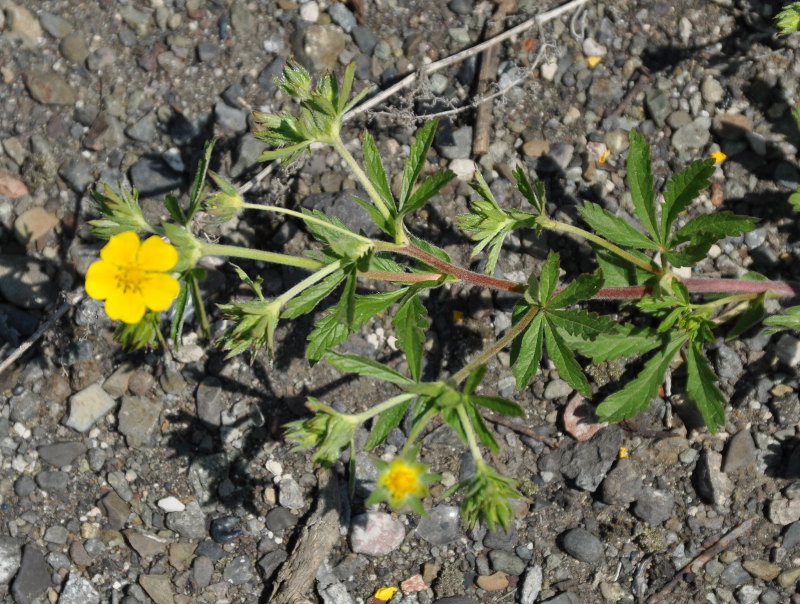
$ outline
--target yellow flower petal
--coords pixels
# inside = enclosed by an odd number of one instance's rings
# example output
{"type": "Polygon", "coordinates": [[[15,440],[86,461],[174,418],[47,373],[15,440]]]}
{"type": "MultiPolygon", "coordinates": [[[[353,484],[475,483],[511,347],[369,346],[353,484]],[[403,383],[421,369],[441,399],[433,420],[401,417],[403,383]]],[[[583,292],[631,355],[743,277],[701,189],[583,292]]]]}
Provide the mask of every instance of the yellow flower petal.
{"type": "Polygon", "coordinates": [[[140,245],[138,235],[132,231],[128,231],[112,236],[109,240],[100,253],[102,259],[118,266],[129,266],[134,262],[140,245]]]}
{"type": "Polygon", "coordinates": [[[151,236],[142,243],[138,251],[137,262],[139,267],[146,271],[156,271],[163,272],[172,269],[178,261],[178,254],[175,247],[165,242],[159,236],[151,236]]]}
{"type": "Polygon", "coordinates": [[[586,60],[590,68],[594,68],[595,67],[601,62],[602,58],[599,56],[588,56],[586,60]]]}
{"type": "Polygon", "coordinates": [[[104,300],[119,290],[119,268],[109,262],[101,260],[94,263],[89,267],[86,275],[85,286],[87,294],[94,299],[104,300]]]}
{"type": "Polygon", "coordinates": [[[165,273],[149,273],[140,281],[140,289],[144,302],[148,308],[154,311],[159,312],[167,309],[178,294],[180,289],[179,282],[173,277],[165,273]]]}
{"type": "Polygon", "coordinates": [[[142,296],[137,292],[127,292],[117,291],[107,299],[105,305],[105,311],[112,320],[120,320],[126,323],[133,324],[137,323],[143,318],[145,311],[145,304],[142,296]]]}
{"type": "Polygon", "coordinates": [[[393,596],[399,589],[396,587],[383,587],[376,590],[374,597],[380,600],[386,601],[390,600],[393,596]]]}
{"type": "Polygon", "coordinates": [[[724,162],[727,158],[726,154],[720,151],[717,151],[710,154],[710,157],[714,159],[716,163],[720,163],[724,162]]]}

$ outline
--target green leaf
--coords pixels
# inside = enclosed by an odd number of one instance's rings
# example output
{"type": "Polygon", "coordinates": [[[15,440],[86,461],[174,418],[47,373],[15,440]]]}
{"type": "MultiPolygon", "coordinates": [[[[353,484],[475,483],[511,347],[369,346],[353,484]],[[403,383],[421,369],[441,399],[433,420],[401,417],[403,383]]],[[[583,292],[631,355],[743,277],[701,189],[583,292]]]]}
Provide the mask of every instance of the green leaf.
{"type": "Polygon", "coordinates": [[[386,219],[374,205],[370,202],[358,197],[359,196],[351,195],[352,199],[365,210],[380,229],[385,233],[393,237],[393,222],[386,219]]]}
{"type": "Polygon", "coordinates": [[[789,196],[788,200],[790,204],[793,208],[795,212],[800,212],[800,187],[796,191],[789,196]]]}
{"type": "MultiPolygon", "coordinates": [[[[593,246],[598,263],[603,272],[604,280],[604,286],[609,287],[620,287],[646,284],[653,279],[653,274],[623,259],[607,249],[597,246],[593,246]]],[[[650,264],[651,260],[636,250],[630,250],[629,252],[650,264]]]]}
{"type": "Polygon", "coordinates": [[[545,215],[545,198],[544,185],[540,182],[536,182],[534,186],[531,185],[520,165],[518,165],[512,173],[517,182],[517,188],[524,197],[537,211],[539,215],[545,215]]]}
{"type": "Polygon", "coordinates": [[[328,349],[344,341],[350,333],[350,327],[338,321],[335,314],[329,314],[324,317],[315,323],[315,327],[308,336],[308,344],[306,348],[306,357],[312,364],[321,359],[328,349]]]}
{"type": "Polygon", "coordinates": [[[687,358],[687,393],[699,409],[707,427],[712,434],[717,432],[718,427],[725,424],[725,413],[724,408],[725,398],[716,385],[717,378],[706,359],[702,353],[702,344],[693,341],[688,347],[687,358]]]}
{"type": "Polygon", "coordinates": [[[644,249],[658,250],[660,246],[638,230],[627,221],[615,215],[596,204],[590,202],[586,202],[576,210],[586,222],[601,236],[620,245],[644,249]]]}
{"type": "Polygon", "coordinates": [[[391,430],[399,425],[411,403],[412,399],[410,397],[408,400],[392,407],[380,414],[379,418],[375,422],[371,430],[367,441],[364,445],[364,450],[368,451],[373,449],[385,440],[391,430]]]}
{"type": "Polygon", "coordinates": [[[441,411],[441,416],[444,422],[446,423],[455,431],[462,443],[467,444],[467,440],[466,433],[462,425],[460,417],[456,408],[443,408],[441,411]]]}
{"type": "Polygon", "coordinates": [[[403,172],[399,208],[401,213],[404,213],[406,205],[411,196],[413,188],[426,161],[427,155],[433,141],[436,129],[439,121],[435,119],[425,123],[417,132],[415,141],[411,146],[408,159],[406,160],[403,172]]]}
{"type": "Polygon", "coordinates": [[[654,240],[660,242],[659,233],[657,227],[655,207],[655,195],[649,148],[643,136],[632,129],[629,134],[630,146],[627,164],[627,180],[636,214],[648,232],[654,240]]]}
{"type": "Polygon", "coordinates": [[[755,325],[761,322],[766,313],[764,305],[764,297],[763,295],[749,302],[746,309],[738,318],[736,322],[726,335],[726,340],[731,340],[738,337],[743,333],[755,325]]]}
{"type": "Polygon", "coordinates": [[[566,286],[563,290],[547,302],[547,309],[556,308],[569,307],[581,300],[585,300],[589,299],[597,293],[601,288],[604,282],[602,270],[598,269],[592,273],[585,273],[580,275],[566,286]]]}
{"type": "Polygon", "coordinates": [[[477,395],[470,395],[469,400],[474,404],[479,405],[504,415],[519,417],[524,417],[524,412],[520,406],[509,400],[500,397],[477,395]]]}
{"type": "Polygon", "coordinates": [[[372,377],[400,385],[405,385],[412,384],[413,381],[396,371],[377,361],[357,355],[351,354],[343,354],[330,350],[325,355],[323,359],[341,371],[351,373],[372,377]]]}
{"type": "MultiPolygon", "coordinates": [[[[336,230],[328,228],[324,225],[314,222],[306,221],[305,224],[315,238],[322,243],[329,243],[343,237],[342,233],[336,230]]],[[[313,210],[303,209],[302,213],[313,217],[334,226],[344,229],[349,230],[349,229],[342,220],[334,216],[329,216],[318,210],[313,210]]]]}
{"type": "Polygon", "coordinates": [[[176,348],[179,348],[181,336],[190,289],[185,279],[180,279],[180,291],[174,303],[174,310],[170,330],[170,336],[176,348]]]}
{"type": "Polygon", "coordinates": [[[165,207],[173,221],[183,225],[187,224],[187,218],[179,204],[178,200],[174,194],[169,193],[165,196],[164,203],[165,207]]]}
{"type": "Polygon", "coordinates": [[[592,340],[604,333],[603,340],[606,335],[617,327],[614,321],[607,317],[590,312],[579,310],[553,309],[547,309],[547,315],[550,320],[562,330],[573,336],[588,340],[592,340]]]}
{"type": "Polygon", "coordinates": [[[769,327],[763,332],[770,335],[784,329],[790,329],[800,331],[800,306],[794,306],[784,310],[783,314],[773,315],[765,319],[764,324],[769,327]]]}
{"type": "Polygon", "coordinates": [[[710,214],[704,214],[692,219],[677,231],[670,243],[671,248],[683,242],[689,241],[699,235],[708,236],[713,236],[717,239],[728,236],[738,236],[745,232],[753,230],[758,219],[752,217],[737,215],[727,211],[723,211],[710,214]]]}
{"type": "Polygon", "coordinates": [[[467,405],[465,409],[475,431],[481,442],[491,450],[496,456],[499,452],[499,447],[494,437],[491,433],[482,417],[476,408],[471,405],[467,405]]]}
{"type": "Polygon", "coordinates": [[[400,304],[392,320],[396,330],[397,344],[405,353],[409,367],[409,371],[414,381],[419,382],[421,374],[423,347],[425,340],[425,330],[431,325],[426,316],[427,312],[419,297],[418,291],[413,291],[400,304]]]}
{"type": "Polygon", "coordinates": [[[680,213],[690,205],[693,200],[697,198],[701,191],[707,187],[715,170],[715,160],[710,158],[693,162],[689,167],[673,175],[666,185],[663,196],[665,200],[661,210],[661,241],[667,241],[670,229],[680,213]]]}
{"type": "Polygon", "coordinates": [[[203,153],[199,161],[189,199],[189,207],[183,224],[188,225],[189,222],[200,208],[203,196],[203,191],[214,145],[218,139],[215,137],[205,143],[203,153]]]}
{"type": "MultiPolygon", "coordinates": [[[[408,233],[409,240],[416,246],[438,258],[447,262],[451,262],[450,256],[442,249],[429,242],[410,233],[408,233]]],[[[420,265],[427,271],[439,272],[433,267],[429,267],[423,263],[419,262],[420,265]]]]}
{"type": "Polygon", "coordinates": [[[362,148],[367,176],[378,192],[381,198],[390,209],[396,210],[396,205],[382,161],[374,139],[371,134],[365,131],[362,148]]]}
{"type": "Polygon", "coordinates": [[[332,312],[337,321],[349,328],[353,328],[355,309],[357,278],[355,270],[350,270],[347,274],[347,278],[338,304],[334,308],[332,312]]]}
{"type": "Polygon", "coordinates": [[[597,408],[598,417],[602,421],[619,421],[632,418],[640,412],[646,409],[658,392],[658,388],[664,381],[667,371],[676,355],[688,338],[688,334],[673,334],[671,339],[646,362],[638,375],[621,389],[608,396],[597,408]]]}
{"type": "Polygon", "coordinates": [[[403,206],[402,211],[402,215],[408,214],[424,206],[427,201],[434,196],[455,177],[455,173],[450,170],[441,170],[425,179],[406,202],[403,206]]]}
{"type": "Polygon", "coordinates": [[[544,322],[544,332],[548,356],[554,363],[562,378],[574,388],[586,396],[591,395],[591,387],[588,382],[568,345],[558,332],[552,322],[546,318],[544,322]]]}
{"type": "Polygon", "coordinates": [[[711,246],[717,241],[718,237],[711,235],[705,235],[699,234],[694,236],[689,244],[684,246],[677,250],[665,252],[664,256],[669,263],[676,267],[680,267],[693,266],[706,257],[711,246]]]}
{"type": "Polygon", "coordinates": [[[319,282],[306,289],[287,303],[282,314],[282,318],[291,319],[310,312],[326,297],[331,294],[344,279],[347,274],[342,270],[338,270],[319,282]]]}
{"type": "Polygon", "coordinates": [[[550,251],[546,260],[541,269],[539,277],[539,284],[538,301],[544,304],[552,297],[557,285],[559,274],[560,255],[556,252],[550,251]]]}
{"type": "Polygon", "coordinates": [[[361,295],[356,295],[355,310],[355,322],[354,329],[359,327],[373,317],[383,311],[406,295],[410,288],[404,287],[392,291],[373,294],[361,295]]]}
{"type": "MultiPolygon", "coordinates": [[[[526,387],[538,370],[543,352],[543,314],[538,312],[531,321],[529,325],[522,333],[513,340],[510,353],[513,374],[516,378],[516,386],[518,390],[526,387]]],[[[531,308],[523,305],[521,314],[525,314],[531,308]]]]}
{"type": "Polygon", "coordinates": [[[469,395],[475,390],[482,380],[487,370],[487,365],[480,365],[472,371],[467,378],[464,387],[463,392],[465,395],[469,395]]]}
{"type": "MultiPolygon", "coordinates": [[[[638,327],[631,324],[617,325],[613,332],[604,334],[601,338],[592,340],[563,334],[571,347],[582,355],[588,357],[595,363],[629,357],[635,354],[645,354],[663,344],[666,340],[649,327],[638,327]]],[[[555,311],[549,311],[550,316],[553,317],[555,311]]]]}
{"type": "Polygon", "coordinates": [[[153,227],[145,219],[138,201],[138,192],[134,189],[121,188],[119,194],[106,184],[101,184],[103,191],[94,190],[90,193],[94,202],[91,206],[101,214],[102,218],[88,221],[93,226],[92,235],[102,239],[107,239],[116,234],[127,231],[144,232],[155,232],[153,227]]]}

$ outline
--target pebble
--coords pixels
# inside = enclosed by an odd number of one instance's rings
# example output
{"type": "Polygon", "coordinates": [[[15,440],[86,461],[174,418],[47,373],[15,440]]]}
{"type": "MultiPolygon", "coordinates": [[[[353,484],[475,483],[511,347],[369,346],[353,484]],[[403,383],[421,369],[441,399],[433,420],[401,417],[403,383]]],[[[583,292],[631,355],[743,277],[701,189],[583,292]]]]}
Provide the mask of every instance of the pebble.
{"type": "Polygon", "coordinates": [[[40,488],[49,493],[54,494],[65,491],[68,485],[69,476],[66,472],[42,470],[36,474],[35,481],[40,488]]]}
{"type": "Polygon", "coordinates": [[[738,604],[755,604],[761,595],[763,590],[759,587],[752,585],[743,585],[736,590],[735,593],[736,600],[738,604]]]}
{"type": "Polygon", "coordinates": [[[599,539],[588,531],[582,528],[574,528],[568,530],[560,536],[560,543],[562,548],[566,553],[580,561],[590,563],[600,560],[603,555],[603,544],[599,539]]]}
{"type": "Polygon", "coordinates": [[[21,563],[21,544],[18,540],[8,536],[0,535],[0,585],[7,584],[15,575],[21,563]]]}
{"type": "Polygon", "coordinates": [[[542,604],[581,604],[580,600],[574,593],[570,592],[563,592],[556,596],[542,601],[542,604]]]}
{"type": "Polygon", "coordinates": [[[327,11],[334,23],[342,28],[347,34],[351,33],[357,23],[356,18],[352,12],[347,7],[344,3],[336,2],[329,7],[327,11]]]}
{"type": "Polygon", "coordinates": [[[441,505],[429,510],[427,516],[421,518],[415,532],[418,536],[434,546],[442,545],[456,541],[462,536],[462,531],[460,525],[459,507],[441,505]]]}
{"type": "Polygon", "coordinates": [[[127,445],[132,448],[137,448],[145,446],[152,446],[162,408],[159,402],[140,396],[124,396],[117,417],[117,430],[125,436],[127,445]]]}
{"type": "Polygon", "coordinates": [[[459,15],[469,15],[472,13],[474,5],[474,0],[450,0],[447,5],[448,9],[455,13],[459,15]]]}
{"type": "Polygon", "coordinates": [[[465,159],[470,157],[473,135],[471,126],[463,126],[454,130],[449,130],[441,126],[435,135],[434,144],[439,154],[443,157],[450,160],[461,159],[465,159]]]}
{"type": "Polygon", "coordinates": [[[17,217],[14,223],[14,232],[17,239],[22,245],[39,250],[44,248],[47,237],[50,233],[60,222],[57,217],[48,212],[40,206],[36,206],[27,210],[17,217]]]}
{"type": "Polygon", "coordinates": [[[115,530],[120,530],[127,524],[131,511],[130,505],[118,494],[114,491],[108,493],[102,498],[100,502],[105,512],[109,526],[115,530]]]}
{"type": "Polygon", "coordinates": [[[776,579],[781,572],[781,569],[779,565],[765,560],[745,560],[742,564],[745,569],[753,576],[768,582],[776,579]]]}
{"type": "Polygon", "coordinates": [[[344,50],[348,41],[348,37],[340,27],[335,25],[319,25],[315,24],[307,28],[304,38],[304,50],[312,64],[314,70],[319,71],[331,70],[335,67],[340,55],[344,50]]]}
{"type": "Polygon", "coordinates": [[[206,376],[200,383],[197,389],[195,398],[198,418],[208,426],[221,426],[221,415],[226,406],[222,396],[222,384],[220,380],[213,376],[206,376]]]}
{"type": "Polygon", "coordinates": [[[783,572],[779,575],[778,580],[779,584],[783,587],[790,587],[796,584],[799,579],[800,581],[800,568],[793,568],[795,569],[790,569],[783,572]]]}
{"type": "Polygon", "coordinates": [[[399,520],[384,512],[366,512],[352,518],[350,529],[350,544],[353,552],[374,556],[383,556],[397,548],[403,541],[405,537],[405,528],[399,520]]]}
{"type": "Polygon", "coordinates": [[[782,547],[787,550],[790,550],[800,543],[800,521],[795,521],[790,524],[784,533],[782,543],[782,547]]]}
{"type": "Polygon", "coordinates": [[[543,583],[543,574],[541,565],[534,565],[528,569],[525,575],[520,594],[519,600],[520,604],[533,604],[538,597],[541,591],[543,583]]]}
{"type": "Polygon", "coordinates": [[[30,45],[38,44],[43,35],[42,27],[38,19],[29,9],[10,2],[4,2],[5,16],[8,22],[10,33],[17,37],[21,38],[30,45]]]}
{"type": "Polygon", "coordinates": [[[214,541],[221,544],[232,542],[242,535],[243,531],[240,527],[240,518],[233,516],[226,516],[212,520],[210,527],[209,534],[214,541]]]}
{"type": "Polygon", "coordinates": [[[525,571],[526,563],[516,555],[506,550],[491,550],[488,555],[492,568],[496,571],[501,571],[505,574],[515,576],[521,575],[525,571]]]}
{"type": "Polygon", "coordinates": [[[258,561],[258,566],[261,570],[261,573],[265,580],[269,580],[277,570],[279,566],[285,562],[288,557],[288,552],[279,549],[268,553],[261,557],[258,561]]]}
{"type": "Polygon", "coordinates": [[[496,550],[511,550],[516,544],[519,538],[518,532],[515,525],[511,523],[507,531],[499,527],[492,531],[487,531],[482,541],[484,548],[496,550]]]}
{"type": "Polygon", "coordinates": [[[640,496],[642,489],[642,477],[634,461],[629,458],[624,458],[616,461],[615,465],[608,473],[602,483],[601,500],[610,505],[627,505],[635,501],[640,496]]]}
{"type": "Polygon", "coordinates": [[[77,32],[73,32],[65,36],[61,41],[59,45],[59,51],[67,60],[77,65],[82,65],[87,59],[89,55],[89,49],[83,35],[77,32]]]}
{"type": "Polygon", "coordinates": [[[125,130],[125,134],[132,139],[140,142],[149,143],[154,141],[158,135],[157,124],[157,119],[155,114],[149,113],[135,122],[125,130]]]}
{"type": "Polygon", "coordinates": [[[800,339],[788,333],[783,333],[775,344],[774,351],[778,359],[786,365],[793,368],[800,366],[800,339]]]}
{"type": "Polygon", "coordinates": [[[698,494],[704,501],[718,505],[725,505],[728,501],[733,490],[733,483],[727,475],[722,472],[721,467],[722,458],[721,454],[705,449],[701,453],[693,475],[694,484],[698,494]]]}
{"type": "Polygon", "coordinates": [[[508,576],[504,572],[498,571],[490,575],[484,575],[480,576],[475,580],[478,587],[488,592],[500,591],[509,586],[508,576]]]}
{"type": "Polygon", "coordinates": [[[672,516],[674,505],[674,496],[667,492],[662,490],[648,488],[644,488],[633,507],[633,514],[638,518],[650,524],[656,525],[664,522],[672,516]]]}
{"type": "Polygon", "coordinates": [[[129,544],[138,554],[144,558],[149,559],[162,554],[167,550],[167,543],[163,540],[130,530],[123,531],[129,544]]]}
{"type": "Polygon", "coordinates": [[[241,555],[233,558],[226,566],[223,572],[223,579],[228,582],[234,585],[241,585],[247,583],[255,578],[253,566],[248,556],[241,555]]]}
{"type": "Polygon", "coordinates": [[[199,539],[207,536],[206,525],[206,518],[205,514],[200,508],[199,504],[193,500],[188,503],[184,511],[167,513],[166,518],[166,526],[170,529],[178,533],[183,537],[190,539],[199,539]]]}
{"type": "Polygon", "coordinates": [[[159,508],[168,513],[173,512],[180,512],[185,510],[186,506],[180,500],[173,496],[168,496],[158,500],[157,504],[159,508]]]}
{"type": "Polygon", "coordinates": [[[320,14],[320,10],[319,6],[316,2],[310,1],[312,2],[307,2],[302,5],[299,13],[302,20],[311,23],[316,23],[319,18],[320,14]]]}
{"type": "Polygon", "coordinates": [[[0,254],[0,294],[10,303],[22,309],[42,309],[54,303],[58,297],[58,291],[57,284],[51,276],[47,274],[44,264],[32,258],[0,254]]]}
{"type": "Polygon", "coordinates": [[[724,455],[722,466],[722,471],[726,473],[730,473],[754,463],[757,458],[757,453],[754,440],[749,430],[741,430],[732,436],[727,445],[724,455]]]}
{"type": "Polygon", "coordinates": [[[112,409],[115,405],[114,399],[98,384],[93,384],[69,397],[70,409],[65,425],[78,432],[85,433],[102,417],[112,409]]]}
{"type": "Polygon", "coordinates": [[[742,585],[750,581],[750,575],[740,561],[736,561],[726,565],[719,578],[721,584],[728,586],[737,586],[742,585]]]}
{"type": "Polygon", "coordinates": [[[140,197],[148,197],[159,196],[180,189],[184,183],[183,176],[172,170],[160,154],[146,155],[133,164],[130,171],[132,186],[136,188],[139,193],[140,197]]]}
{"type": "Polygon", "coordinates": [[[155,604],[174,604],[174,594],[169,574],[152,574],[143,574],[138,576],[138,582],[155,604]]]}
{"type": "Polygon", "coordinates": [[[743,370],[742,362],[737,353],[727,345],[722,344],[717,347],[715,357],[715,366],[717,374],[721,377],[727,379],[735,379],[739,377],[743,370]]]}
{"type": "Polygon", "coordinates": [[[705,102],[716,105],[722,101],[725,95],[725,91],[722,85],[715,78],[708,76],[703,81],[700,88],[702,97],[705,102]]]}
{"type": "Polygon", "coordinates": [[[278,486],[278,500],[281,506],[293,510],[302,509],[306,504],[303,492],[300,486],[295,479],[290,476],[283,476],[278,486]]]}
{"type": "Polygon", "coordinates": [[[39,12],[39,23],[45,31],[53,37],[59,40],[74,31],[73,25],[67,20],[58,15],[45,11],[39,12]]]}
{"type": "Polygon", "coordinates": [[[672,135],[671,144],[679,153],[684,152],[695,151],[705,146],[708,142],[710,138],[709,127],[707,123],[707,118],[697,118],[691,122],[678,128],[672,135]]]}
{"type": "Polygon", "coordinates": [[[265,522],[268,529],[275,534],[279,536],[283,534],[286,530],[295,527],[298,521],[298,517],[292,514],[290,510],[284,507],[276,507],[269,511],[265,518],[265,522]]]}
{"type": "Polygon", "coordinates": [[[247,112],[243,110],[232,107],[224,101],[220,100],[214,105],[214,114],[216,122],[221,128],[231,133],[244,133],[247,129],[247,112]]]}
{"type": "Polygon", "coordinates": [[[573,389],[567,382],[559,378],[549,381],[545,388],[544,395],[545,400],[553,400],[567,396],[572,393],[573,389]]]}
{"type": "Polygon", "coordinates": [[[50,574],[43,553],[33,543],[27,543],[22,549],[22,557],[18,571],[11,586],[11,592],[17,604],[32,604],[50,585],[50,574]]]}
{"type": "Polygon", "coordinates": [[[25,83],[31,96],[37,101],[44,104],[61,105],[74,105],[77,99],[74,91],[63,76],[57,73],[49,71],[40,71],[32,70],[27,73],[25,77],[25,83]]]}

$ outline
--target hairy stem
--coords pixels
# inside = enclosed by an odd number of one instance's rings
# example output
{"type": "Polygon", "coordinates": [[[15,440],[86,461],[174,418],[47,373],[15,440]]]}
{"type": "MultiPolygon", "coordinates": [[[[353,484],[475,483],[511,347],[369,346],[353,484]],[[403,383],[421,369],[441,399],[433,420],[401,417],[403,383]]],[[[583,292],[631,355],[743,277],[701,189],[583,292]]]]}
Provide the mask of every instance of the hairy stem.
{"type": "Polygon", "coordinates": [[[308,214],[304,214],[290,209],[277,206],[248,203],[244,201],[241,208],[280,213],[296,217],[306,222],[318,224],[324,227],[365,243],[372,243],[371,239],[355,233],[347,229],[331,224],[331,223],[308,214]]]}
{"type": "Polygon", "coordinates": [[[413,428],[409,434],[407,439],[401,451],[400,455],[406,453],[413,445],[416,439],[432,418],[438,414],[436,407],[428,410],[422,418],[413,428]]]}
{"type": "Polygon", "coordinates": [[[198,279],[193,277],[188,280],[191,284],[191,294],[202,332],[207,337],[211,337],[211,330],[204,304],[203,303],[198,279]]]}
{"type": "Polygon", "coordinates": [[[347,149],[340,137],[336,137],[331,143],[334,148],[344,160],[353,174],[364,188],[370,198],[375,206],[387,222],[391,219],[391,212],[377,190],[361,167],[353,156],[347,149]]]}
{"type": "Polygon", "coordinates": [[[337,270],[341,268],[342,263],[340,259],[327,265],[323,268],[304,279],[275,299],[282,306],[294,297],[308,288],[337,270]]]}
{"type": "Polygon", "coordinates": [[[389,409],[417,396],[416,394],[409,393],[405,393],[391,398],[361,413],[352,416],[358,423],[362,423],[367,420],[389,409]]]}
{"type": "Polygon", "coordinates": [[[456,408],[466,437],[469,448],[476,465],[476,469],[484,465],[483,457],[480,451],[472,424],[467,414],[466,410],[462,404],[456,408]]]}
{"type": "Polygon", "coordinates": [[[201,250],[204,255],[226,256],[231,257],[259,260],[271,263],[310,269],[314,270],[319,269],[326,265],[321,262],[307,258],[230,245],[226,245],[209,243],[202,243],[201,250]]]}

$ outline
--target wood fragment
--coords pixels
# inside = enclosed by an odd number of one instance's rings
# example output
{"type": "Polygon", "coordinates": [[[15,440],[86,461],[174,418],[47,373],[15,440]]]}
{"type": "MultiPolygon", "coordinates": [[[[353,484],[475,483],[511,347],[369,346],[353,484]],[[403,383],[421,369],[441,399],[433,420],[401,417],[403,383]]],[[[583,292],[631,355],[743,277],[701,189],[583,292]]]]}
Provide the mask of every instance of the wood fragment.
{"type": "MultiPolygon", "coordinates": [[[[486,154],[489,150],[491,121],[493,104],[490,100],[477,106],[473,138],[473,155],[478,156],[486,154]]],[[[488,91],[490,84],[495,78],[499,62],[498,46],[492,46],[484,51],[481,61],[476,92],[478,96],[484,96],[488,91]]],[[[500,0],[499,5],[486,25],[484,37],[489,39],[501,34],[505,17],[516,9],[517,0],[500,0]]]]}
{"type": "Polygon", "coordinates": [[[541,442],[549,447],[554,449],[559,447],[559,442],[518,424],[506,417],[494,411],[484,411],[483,414],[485,418],[492,422],[509,428],[519,433],[523,434],[541,442]]]}
{"type": "Polygon", "coordinates": [[[291,554],[281,567],[274,583],[272,592],[268,604],[292,604],[298,600],[307,599],[319,568],[339,539],[341,506],[338,480],[331,469],[323,469],[318,472],[318,487],[316,508],[304,526],[291,554]]]}
{"type": "Polygon", "coordinates": [[[756,516],[742,522],[730,531],[712,543],[691,561],[687,564],[665,585],[661,589],[646,600],[646,604],[654,604],[666,596],[689,574],[697,574],[708,561],[726,549],[740,537],[747,533],[757,521],[756,516]]]}

